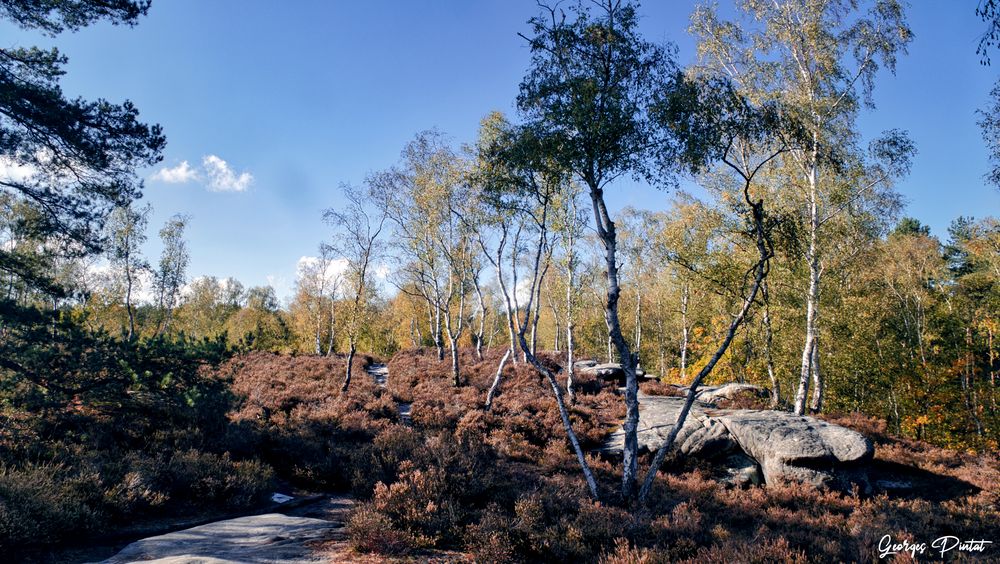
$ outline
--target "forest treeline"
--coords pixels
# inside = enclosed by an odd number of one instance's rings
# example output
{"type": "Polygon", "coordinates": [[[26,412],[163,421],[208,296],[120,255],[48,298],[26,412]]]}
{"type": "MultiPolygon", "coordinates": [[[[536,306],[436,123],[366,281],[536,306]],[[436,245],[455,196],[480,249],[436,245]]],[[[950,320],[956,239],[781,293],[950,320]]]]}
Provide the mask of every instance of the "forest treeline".
{"type": "MultiPolygon", "coordinates": [[[[839,216],[845,224],[830,229],[826,288],[822,296],[821,365],[825,411],[857,411],[888,420],[894,432],[948,446],[995,449],[997,438],[996,384],[1000,365],[1000,223],[994,218],[957,218],[943,242],[917,220],[874,207],[871,213],[839,216]]],[[[704,365],[729,323],[749,250],[739,244],[740,221],[721,206],[686,195],[675,195],[669,211],[655,212],[627,208],[616,216],[623,251],[622,324],[645,372],[684,384],[704,365]]],[[[346,264],[326,252],[300,266],[293,296],[284,304],[270,286],[246,288],[236,280],[201,276],[188,282],[182,269],[173,307],[142,299],[132,303],[138,339],[166,334],[202,340],[222,339],[235,349],[331,355],[347,352],[350,315],[353,308],[346,264]]],[[[394,272],[375,279],[365,297],[356,348],[387,358],[399,349],[421,346],[449,348],[444,322],[437,313],[450,305],[452,320],[464,320],[457,347],[506,348],[509,343],[503,304],[494,280],[488,281],[487,261],[482,258],[465,275],[463,296],[456,290],[443,297],[440,309],[412,272],[394,272]]],[[[804,293],[808,282],[798,224],[791,220],[768,275],[767,304],[742,328],[712,377],[716,382],[741,381],[777,389],[778,404],[790,405],[794,400],[805,325],[804,293]]],[[[526,335],[538,350],[566,351],[568,309],[572,308],[576,357],[617,362],[601,307],[604,294],[598,242],[578,221],[576,236],[561,225],[553,229],[536,298],[540,305],[526,335]],[[576,269],[572,286],[567,281],[568,245],[573,244],[576,269]]],[[[57,302],[88,328],[119,336],[129,331],[124,271],[113,268],[73,279],[92,283],[79,298],[57,302]]],[[[44,307],[49,305],[8,279],[8,295],[44,307]]],[[[133,291],[158,289],[157,276],[138,275],[133,291]]],[[[169,243],[161,265],[178,260],[168,254],[184,251],[169,243]]],[[[401,240],[386,238],[385,246],[401,245],[401,240]]],[[[468,165],[457,157],[449,166],[468,165]]],[[[573,203],[579,216],[584,202],[573,203]]]]}
{"type": "MultiPolygon", "coordinates": [[[[670,440],[656,453],[643,479],[637,442],[639,374],[670,382],[696,385],[737,380],[771,389],[771,407],[800,413],[847,414],[884,421],[891,435],[987,454],[998,445],[997,377],[1000,367],[1000,220],[956,217],[943,240],[905,212],[899,189],[917,150],[901,128],[865,139],[856,124],[879,80],[887,80],[912,39],[902,4],[892,1],[740,2],[731,22],[710,6],[695,9],[690,30],[698,42],[697,63],[680,69],[671,46],[650,42],[639,33],[637,5],[613,0],[540,8],[524,37],[532,53],[512,115],[487,113],[476,138],[457,142],[438,130],[416,132],[396,163],[330,195],[333,208],[316,211],[331,233],[300,266],[293,295],[284,301],[271,286],[247,288],[234,279],[191,275],[185,214],[151,227],[137,171],[159,162],[166,142],[160,127],[143,124],[132,104],[66,99],[57,83],[67,61],[60,53],[33,48],[0,48],[0,154],[9,173],[0,183],[0,418],[0,540],[25,542],[135,515],[190,511],[200,503],[233,509],[257,504],[276,476],[315,487],[349,486],[375,500],[375,513],[359,513],[359,531],[404,527],[410,545],[448,544],[465,531],[493,551],[505,548],[484,523],[543,500],[505,499],[503,507],[486,509],[488,482],[475,495],[449,489],[448,473],[498,465],[513,483],[522,477],[508,459],[552,466],[582,473],[591,501],[665,504],[660,471],[670,440]],[[363,377],[362,365],[392,357],[403,381],[393,399],[427,404],[413,431],[399,425],[392,400],[363,377]],[[404,480],[454,498],[450,521],[434,524],[406,509],[404,480]],[[624,455],[614,465],[587,455],[612,414],[611,399],[624,404],[624,455]],[[575,358],[621,363],[626,378],[620,398],[574,373],[575,358]],[[614,209],[615,192],[629,190],[633,179],[661,188],[663,207],[614,209]],[[150,236],[162,239],[162,256],[147,257],[141,252],[150,236]],[[451,432],[476,449],[448,451],[451,432]],[[374,465],[385,467],[379,483],[359,470],[374,465]],[[541,429],[515,406],[546,419],[541,429]],[[452,394],[452,407],[433,402],[452,394]]],[[[102,20],[134,26],[150,2],[117,0],[43,3],[0,2],[0,18],[54,36],[102,20]]],[[[524,555],[561,558],[534,529],[523,532],[524,555]]],[[[1000,105],[981,115],[986,144],[995,148],[1000,112],[1000,105]]],[[[598,545],[565,549],[593,557],[612,543],[598,545]]]]}

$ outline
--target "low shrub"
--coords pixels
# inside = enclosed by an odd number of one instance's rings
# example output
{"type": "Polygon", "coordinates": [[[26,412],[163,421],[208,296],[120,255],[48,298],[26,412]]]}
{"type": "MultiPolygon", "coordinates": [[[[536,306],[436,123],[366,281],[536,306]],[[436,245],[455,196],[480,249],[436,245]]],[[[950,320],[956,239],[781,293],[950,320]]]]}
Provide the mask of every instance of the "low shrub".
{"type": "Polygon", "coordinates": [[[364,553],[375,553],[393,556],[405,555],[414,549],[417,544],[410,534],[395,527],[389,518],[375,509],[369,504],[362,504],[353,511],[347,524],[348,539],[351,546],[354,550],[364,553]]]}

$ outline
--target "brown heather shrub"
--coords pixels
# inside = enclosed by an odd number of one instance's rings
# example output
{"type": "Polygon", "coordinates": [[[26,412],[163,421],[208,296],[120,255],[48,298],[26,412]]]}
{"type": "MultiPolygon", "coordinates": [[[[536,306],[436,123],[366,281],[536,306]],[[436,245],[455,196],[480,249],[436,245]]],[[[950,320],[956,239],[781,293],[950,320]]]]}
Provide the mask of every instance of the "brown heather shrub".
{"type": "Polygon", "coordinates": [[[657,561],[655,557],[650,550],[638,547],[633,547],[627,539],[620,537],[615,540],[612,550],[601,555],[599,562],[601,564],[652,564],[657,561]]]}
{"type": "Polygon", "coordinates": [[[340,356],[315,356],[285,355],[263,352],[252,352],[234,357],[223,364],[217,370],[219,374],[231,379],[231,390],[241,398],[240,406],[230,414],[233,420],[260,420],[280,425],[305,419],[319,419],[338,416],[378,395],[376,386],[363,368],[372,362],[372,357],[357,354],[352,372],[351,386],[347,394],[341,395],[340,388],[343,381],[346,359],[340,356]]]}
{"type": "MultiPolygon", "coordinates": [[[[433,348],[398,352],[389,362],[389,394],[376,387],[363,372],[356,373],[350,393],[339,394],[341,360],[304,357],[242,359],[245,375],[234,376],[234,388],[247,399],[232,415],[256,449],[282,473],[281,459],[295,460],[295,470],[314,484],[349,486],[364,500],[348,524],[351,543],[356,551],[398,555],[433,546],[465,550],[478,561],[747,562],[869,561],[882,534],[901,538],[932,539],[947,533],[966,538],[999,538],[1000,470],[996,456],[963,454],[889,436],[882,422],[856,415],[827,418],[868,435],[878,444],[872,479],[905,479],[917,484],[913,491],[868,497],[824,491],[792,484],[742,489],[719,484],[709,463],[672,460],[658,476],[648,507],[643,512],[623,508],[616,497],[620,476],[619,461],[589,458],[605,501],[597,504],[588,498],[575,457],[569,448],[548,383],[524,362],[508,366],[491,412],[481,407],[503,350],[495,349],[479,362],[471,350],[461,350],[462,386],[453,386],[448,360],[438,362],[433,348]],[[413,426],[400,425],[393,400],[412,402],[413,426]]],[[[595,380],[580,382],[576,404],[571,408],[574,427],[586,449],[597,446],[625,415],[621,398],[595,380]]],[[[646,393],[669,391],[660,383],[643,383],[646,393]]],[[[544,362],[558,369],[559,355],[543,354],[544,362]]]]}
{"type": "Polygon", "coordinates": [[[349,543],[354,550],[364,553],[375,553],[394,556],[405,555],[416,547],[416,542],[409,533],[396,528],[386,516],[372,508],[371,504],[361,504],[352,513],[347,525],[349,543]]]}
{"type": "Polygon", "coordinates": [[[298,485],[317,489],[356,486],[368,492],[382,476],[367,480],[360,477],[367,472],[372,461],[370,443],[377,436],[399,420],[395,403],[363,369],[374,360],[370,356],[357,354],[352,372],[352,381],[347,393],[340,392],[346,359],[340,356],[300,356],[255,352],[232,358],[218,369],[219,374],[230,380],[239,402],[229,416],[240,431],[233,436],[233,450],[248,449],[273,466],[280,476],[298,485]]]}
{"type": "MultiPolygon", "coordinates": [[[[504,349],[496,348],[486,352],[482,361],[477,360],[472,349],[460,349],[460,368],[465,386],[454,387],[450,370],[450,360],[439,361],[433,348],[422,348],[398,352],[389,362],[389,390],[397,400],[411,402],[413,423],[418,428],[429,430],[455,429],[467,414],[482,410],[487,390],[492,382],[504,349]]],[[[490,445],[507,459],[541,463],[548,453],[553,453],[549,443],[556,442],[569,452],[569,446],[549,383],[530,365],[520,361],[506,365],[500,388],[491,411],[483,415],[478,424],[490,445]]],[[[574,429],[585,448],[597,447],[619,422],[624,413],[623,402],[611,389],[602,389],[599,382],[584,378],[578,381],[577,403],[571,407],[574,429]]],[[[553,353],[539,353],[539,359],[554,371],[559,371],[563,358],[553,353]]]]}
{"type": "Polygon", "coordinates": [[[648,395],[657,396],[664,396],[681,397],[685,394],[676,386],[658,379],[640,382],[639,387],[640,391],[648,395]]]}
{"type": "Polygon", "coordinates": [[[796,564],[800,563],[804,564],[811,561],[824,561],[824,558],[816,558],[812,553],[808,553],[804,550],[793,548],[785,538],[758,537],[753,539],[735,541],[699,549],[695,555],[689,559],[681,561],[693,564],[731,564],[736,562],[750,564],[766,564],[779,563],[796,564]]]}
{"type": "Polygon", "coordinates": [[[408,463],[404,463],[399,480],[391,484],[380,483],[376,484],[371,507],[405,530],[418,533],[413,536],[419,546],[426,547],[434,546],[457,526],[460,518],[459,509],[449,494],[447,485],[448,477],[443,469],[438,467],[431,467],[425,470],[414,468],[408,463]]]}
{"type": "Polygon", "coordinates": [[[496,504],[490,504],[482,514],[478,522],[469,525],[466,529],[463,541],[466,549],[470,551],[476,562],[487,562],[501,564],[517,562],[515,540],[511,533],[515,522],[496,504]]]}

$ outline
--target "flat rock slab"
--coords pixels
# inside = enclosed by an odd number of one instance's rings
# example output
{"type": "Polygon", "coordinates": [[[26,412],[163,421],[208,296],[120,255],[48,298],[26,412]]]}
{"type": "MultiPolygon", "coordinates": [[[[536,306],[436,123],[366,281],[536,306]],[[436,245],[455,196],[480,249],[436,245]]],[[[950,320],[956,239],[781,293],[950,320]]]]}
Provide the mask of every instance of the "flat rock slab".
{"type": "Polygon", "coordinates": [[[293,517],[274,513],[220,521],[131,543],[104,564],[120,564],[134,562],[151,562],[177,564],[210,564],[258,562],[309,563],[322,561],[321,557],[316,556],[306,543],[331,537],[342,529],[342,525],[324,520],[302,517],[293,517]]]}
{"type": "MultiPolygon", "coordinates": [[[[665,396],[652,396],[639,393],[640,411],[639,429],[637,435],[640,452],[655,451],[665,442],[675,423],[684,403],[684,398],[665,396]]],[[[725,428],[710,418],[704,407],[696,403],[692,407],[675,442],[682,454],[693,456],[700,456],[710,449],[718,449],[720,454],[735,447],[725,428]]],[[[605,453],[621,453],[624,445],[624,431],[620,428],[611,435],[599,451],[605,453]]]]}

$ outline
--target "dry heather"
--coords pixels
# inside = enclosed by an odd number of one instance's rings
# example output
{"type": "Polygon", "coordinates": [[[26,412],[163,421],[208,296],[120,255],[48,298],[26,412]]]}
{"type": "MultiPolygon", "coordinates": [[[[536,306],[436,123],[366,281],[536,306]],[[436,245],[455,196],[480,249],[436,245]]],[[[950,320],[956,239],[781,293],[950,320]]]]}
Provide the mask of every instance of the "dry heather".
{"type": "MultiPolygon", "coordinates": [[[[413,403],[413,427],[383,426],[371,446],[369,463],[384,480],[355,481],[356,492],[369,500],[361,504],[349,530],[355,550],[414,555],[432,547],[465,551],[477,561],[748,562],[862,561],[876,558],[880,536],[928,542],[944,534],[967,538],[998,538],[998,462],[994,455],[968,455],[889,437],[878,422],[856,416],[830,419],[860,430],[879,444],[874,480],[911,482],[915,487],[903,494],[847,495],[791,485],[738,489],[720,484],[709,464],[673,460],[659,476],[649,507],[641,512],[625,507],[616,498],[618,462],[590,457],[605,501],[590,501],[563,432],[548,383],[524,363],[508,367],[493,409],[488,413],[481,407],[501,352],[493,350],[480,362],[470,350],[461,351],[463,386],[452,385],[448,360],[438,362],[433,348],[399,352],[390,362],[389,391],[395,400],[413,403]]],[[[573,414],[574,428],[588,447],[594,447],[623,416],[622,399],[596,382],[582,382],[573,414]]],[[[544,353],[544,362],[558,370],[561,357],[544,353]]],[[[663,387],[650,383],[645,390],[662,393],[663,387]]]]}
{"type": "MultiPolygon", "coordinates": [[[[492,410],[482,407],[502,351],[491,350],[481,362],[470,349],[461,352],[463,386],[453,386],[448,360],[438,361],[433,348],[398,352],[389,362],[389,386],[380,389],[363,370],[372,358],[359,356],[348,393],[340,393],[345,359],[255,353],[232,358],[217,369],[214,377],[228,384],[232,396],[228,423],[215,434],[219,456],[204,463],[245,465],[249,474],[275,477],[303,488],[351,490],[360,501],[347,529],[354,556],[374,562],[384,558],[422,558],[441,553],[487,562],[583,561],[626,562],[746,562],[865,561],[877,559],[878,540],[884,535],[926,543],[945,534],[967,539],[1000,539],[1000,466],[995,455],[960,453],[890,437],[881,422],[855,415],[828,418],[866,434],[879,445],[872,479],[886,483],[910,482],[914,488],[871,496],[847,495],[785,484],[743,489],[723,486],[708,463],[670,460],[658,477],[648,508],[636,510],[618,500],[619,461],[588,457],[603,496],[600,503],[589,499],[546,380],[524,362],[508,366],[492,410]],[[412,403],[412,425],[401,423],[396,402],[412,403]]],[[[574,427],[587,449],[597,446],[625,415],[621,398],[598,381],[578,381],[577,403],[571,408],[574,427]]],[[[193,454],[187,467],[182,456],[173,463],[178,476],[210,474],[187,468],[199,461],[193,454]]],[[[555,371],[564,360],[560,355],[547,353],[540,356],[555,371]]],[[[649,393],[670,391],[652,382],[642,386],[649,393]]]]}

